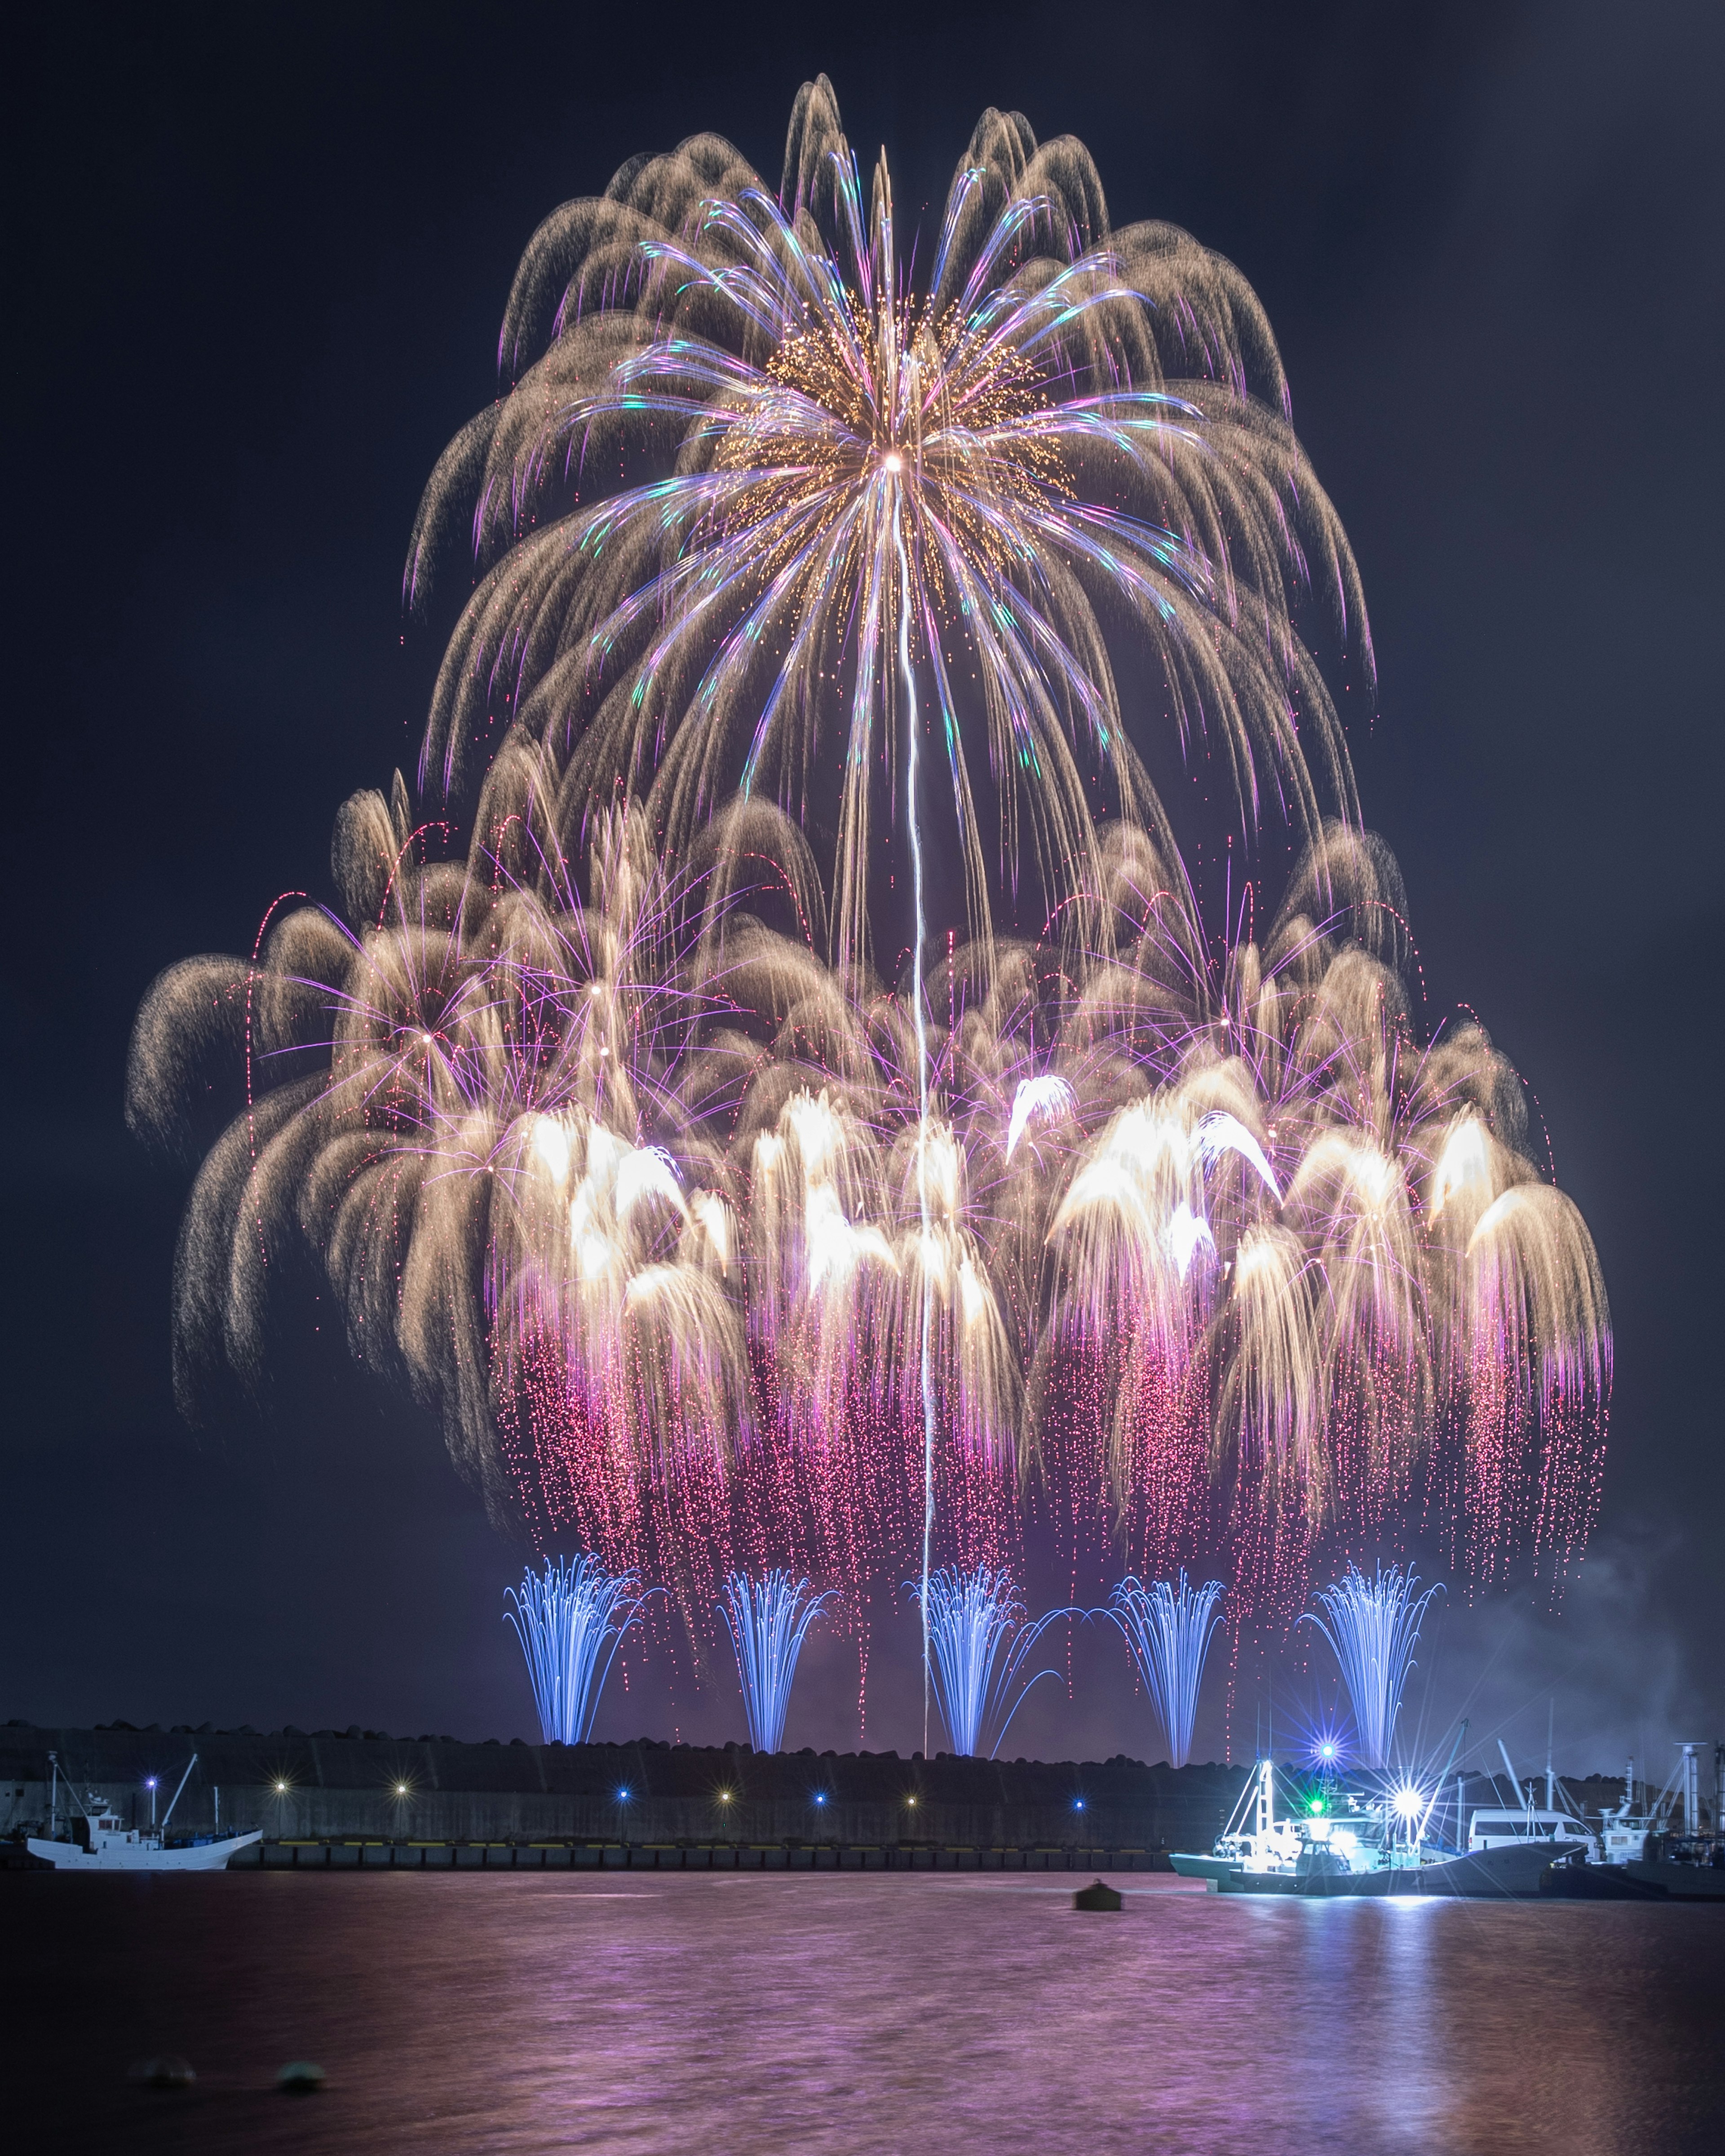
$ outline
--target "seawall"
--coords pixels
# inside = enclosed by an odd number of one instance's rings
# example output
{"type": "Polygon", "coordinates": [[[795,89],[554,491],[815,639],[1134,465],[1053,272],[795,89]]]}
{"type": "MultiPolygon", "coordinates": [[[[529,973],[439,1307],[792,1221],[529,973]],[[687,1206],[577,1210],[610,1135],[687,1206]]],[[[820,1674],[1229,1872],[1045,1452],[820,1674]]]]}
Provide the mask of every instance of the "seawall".
{"type": "Polygon", "coordinates": [[[756,1754],[747,1744],[702,1748],[653,1742],[566,1747],[390,1737],[378,1732],[134,1728],[49,1729],[14,1722],[0,1728],[0,1834],[47,1819],[53,1753],[58,1756],[62,1821],[70,1807],[64,1783],[99,1795],[127,1822],[148,1822],[150,1776],[163,1811],[193,1752],[199,1756],[172,1820],[174,1829],[260,1828],[277,1861],[384,1861],[384,1849],[451,1851],[411,1861],[458,1862],[457,1850],[519,1851],[635,1849],[749,1850],[996,1853],[1117,1851],[1146,1861],[1173,1848],[1208,1850],[1233,1809],[1249,1771],[1245,1766],[1153,1766],[1121,1756],[1102,1762],[998,1761],[880,1753],[756,1754]],[[313,1848],[369,1846],[380,1856],[312,1858],[313,1848]]]}

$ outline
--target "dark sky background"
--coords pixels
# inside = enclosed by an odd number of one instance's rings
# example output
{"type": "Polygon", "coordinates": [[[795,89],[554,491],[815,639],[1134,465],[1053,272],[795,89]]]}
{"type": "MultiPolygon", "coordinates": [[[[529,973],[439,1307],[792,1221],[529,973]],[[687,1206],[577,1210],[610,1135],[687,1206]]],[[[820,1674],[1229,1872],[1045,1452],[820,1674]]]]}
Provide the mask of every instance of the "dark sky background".
{"type": "MultiPolygon", "coordinates": [[[[854,12],[422,5],[408,8],[38,9],[8,69],[6,839],[14,888],[0,1004],[4,1355],[0,1716],[532,1734],[530,1699],[500,1600],[521,1562],[444,1463],[437,1432],[308,1339],[262,1405],[193,1444],[168,1391],[169,1270],[187,1177],[141,1152],[121,1117],[127,1030],[150,978],[193,951],[245,948],[278,892],[329,896],[329,825],[341,798],[413,765],[439,639],[400,618],[399,572],[418,494],[444,440],[493,391],[495,330],[519,249],[550,208],[697,129],[725,132],[775,182],[793,91],[824,68],[865,164],[884,141],[906,200],[938,199],[980,108],[993,102],[1090,144],[1116,221],[1168,218],[1240,264],[1268,306],[1292,383],[1295,420],[1360,558],[1381,669],[1380,716],[1353,736],[1366,812],[1404,869],[1433,1019],[1466,998],[1530,1082],[1601,1254],[1615,1316],[1619,1378],[1601,1527],[1562,1610],[1456,1590],[1429,1631],[1410,1713],[1434,1737],[1466,1698],[1477,1738],[1541,1753],[1553,1702],[1559,1765],[1613,1767],[1634,1746],[1663,1779],[1672,1739],[1725,1731],[1718,1645],[1725,1525],[1720,1407],[1720,793],[1725,13],[1707,0],[1555,5],[877,8],[854,12]]],[[[1158,1753],[1115,1641],[1078,1644],[1071,1695],[1045,1685],[1007,1748],[1060,1756],[1158,1753]]],[[[649,1668],[607,1695],[601,1733],[740,1735],[734,1685],[696,1693],[649,1668]]],[[[855,1743],[855,1661],[834,1640],[808,1656],[788,1741],[855,1743]]],[[[877,1639],[867,1741],[912,1748],[912,1619],[877,1639]]],[[[1276,1680],[1278,1727],[1317,1684],[1289,1659],[1276,1680]]],[[[1268,1691],[1237,1702],[1233,1739],[1250,1745],[1268,1691]]],[[[1222,1748],[1218,1693],[1200,1729],[1199,1756],[1222,1748]]]]}

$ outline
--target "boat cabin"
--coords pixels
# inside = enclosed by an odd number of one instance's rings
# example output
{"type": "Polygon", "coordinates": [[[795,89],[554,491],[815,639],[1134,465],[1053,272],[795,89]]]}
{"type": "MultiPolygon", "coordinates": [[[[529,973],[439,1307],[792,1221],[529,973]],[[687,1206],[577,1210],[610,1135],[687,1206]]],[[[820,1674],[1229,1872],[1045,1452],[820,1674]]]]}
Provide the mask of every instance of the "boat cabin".
{"type": "Polygon", "coordinates": [[[1532,1808],[1496,1809],[1479,1807],[1471,1813],[1467,1840],[1468,1853],[1498,1847],[1525,1845],[1530,1842],[1550,1845],[1554,1855],[1579,1847],[1585,1849],[1591,1861],[1599,1861],[1598,1839],[1582,1822],[1566,1812],[1532,1808]]]}

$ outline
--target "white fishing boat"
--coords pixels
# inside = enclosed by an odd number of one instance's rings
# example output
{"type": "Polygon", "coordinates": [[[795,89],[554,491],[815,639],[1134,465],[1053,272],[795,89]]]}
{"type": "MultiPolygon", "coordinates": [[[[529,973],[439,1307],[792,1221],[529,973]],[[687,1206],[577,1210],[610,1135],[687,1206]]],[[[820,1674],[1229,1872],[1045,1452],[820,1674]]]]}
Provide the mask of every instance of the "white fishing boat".
{"type": "Polygon", "coordinates": [[[1292,1819],[1276,1819],[1273,1763],[1267,1758],[1259,1761],[1226,1827],[1209,1855],[1180,1852],[1170,1855],[1171,1867],[1182,1876],[1203,1878],[1215,1884],[1232,1876],[1294,1876],[1307,1844],[1292,1819]]]}
{"type": "Polygon", "coordinates": [[[1217,1892],[1323,1897],[1425,1895],[1486,1897],[1536,1894],[1555,1858],[1584,1857],[1599,1842],[1574,1815],[1553,1806],[1543,1810],[1479,1807],[1468,1817],[1456,1793],[1456,1843],[1435,1839],[1430,1833],[1440,1797],[1466,1733],[1463,1722],[1443,1773],[1430,1782],[1409,1779],[1360,1790],[1331,1784],[1303,1797],[1305,1809],[1276,1818],[1274,1766],[1260,1760],[1225,1831],[1209,1855],[1173,1854],[1172,1867],[1183,1876],[1204,1878],[1217,1892]]]}
{"type": "Polygon", "coordinates": [[[49,1753],[54,1775],[49,1832],[45,1836],[25,1836],[24,1845],[31,1857],[59,1871],[181,1872],[223,1870],[235,1854],[259,1842],[261,1830],[171,1834],[172,1815],[198,1756],[193,1753],[162,1822],[141,1828],[126,1825],[106,1799],[94,1792],[81,1799],[70,1780],[66,1785],[78,1811],[63,1835],[58,1831],[59,1774],[57,1754],[49,1753]]]}

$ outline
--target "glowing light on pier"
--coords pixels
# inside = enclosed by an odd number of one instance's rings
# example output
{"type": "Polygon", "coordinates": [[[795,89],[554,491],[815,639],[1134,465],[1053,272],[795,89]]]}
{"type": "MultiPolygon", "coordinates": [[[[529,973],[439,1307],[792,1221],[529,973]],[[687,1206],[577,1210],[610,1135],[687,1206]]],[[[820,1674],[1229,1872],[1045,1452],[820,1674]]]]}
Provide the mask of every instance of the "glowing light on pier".
{"type": "Polygon", "coordinates": [[[1158,1579],[1148,1588],[1130,1576],[1115,1588],[1108,1614],[1122,1633],[1167,1739],[1170,1763],[1179,1768],[1189,1762],[1204,1662],[1214,1632],[1222,1621],[1215,1609],[1225,1589],[1219,1580],[1194,1587],[1183,1569],[1175,1583],[1158,1579]]]}
{"type": "Polygon", "coordinates": [[[723,1611],[734,1648],[752,1745],[757,1752],[776,1753],[782,1748],[784,1723],[798,1657],[809,1629],[835,1599],[831,1591],[816,1594],[807,1578],[798,1580],[780,1569],[756,1578],[733,1573],[726,1581],[723,1611]]]}
{"type": "Polygon", "coordinates": [[[952,1751],[962,1756],[979,1756],[986,1743],[992,1758],[1032,1685],[1053,1671],[1043,1671],[1020,1683],[1023,1665],[1048,1625],[1064,1612],[1053,1610],[1034,1623],[1027,1622],[1010,1573],[983,1566],[967,1571],[947,1566],[929,1573],[926,1589],[914,1583],[911,1591],[922,1605],[934,1693],[952,1751]]]}
{"type": "Polygon", "coordinates": [[[591,1554],[573,1562],[547,1560],[542,1575],[528,1568],[519,1589],[506,1590],[506,1599],[515,1605],[504,1616],[516,1631],[527,1665],[544,1742],[587,1743],[613,1658],[646,1599],[634,1574],[611,1573],[591,1554]]]}
{"type": "Polygon", "coordinates": [[[1416,1576],[1398,1565],[1378,1568],[1370,1580],[1352,1564],[1341,1580],[1317,1594],[1325,1614],[1307,1613],[1303,1620],[1317,1625],[1334,1649],[1353,1708],[1363,1764],[1379,1770],[1390,1764],[1394,1727],[1424,1614],[1438,1589],[1435,1585],[1415,1599],[1416,1576]]]}

